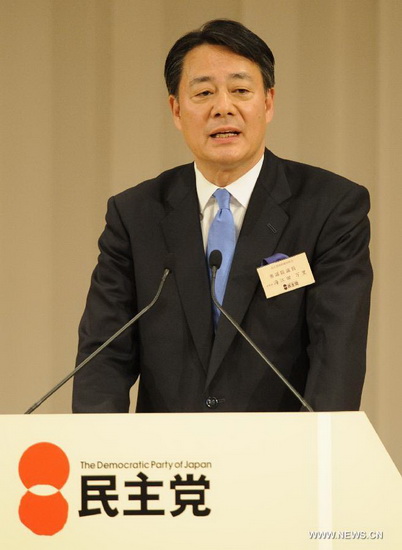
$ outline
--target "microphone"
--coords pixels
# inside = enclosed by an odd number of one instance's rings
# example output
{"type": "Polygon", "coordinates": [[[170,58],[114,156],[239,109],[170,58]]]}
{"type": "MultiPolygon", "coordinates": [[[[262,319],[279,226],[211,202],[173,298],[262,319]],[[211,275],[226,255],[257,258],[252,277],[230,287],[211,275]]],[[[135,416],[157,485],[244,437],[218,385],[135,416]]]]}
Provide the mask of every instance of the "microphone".
{"type": "Polygon", "coordinates": [[[87,357],[72,371],[38,401],[29,408],[24,414],[30,414],[74,376],[88,363],[100,353],[104,349],[110,345],[113,341],[137,321],[155,305],[159,298],[168,275],[173,271],[174,263],[174,254],[169,253],[165,259],[164,266],[164,271],[159,286],[155,295],[151,302],[146,306],[107,340],[102,344],[91,354],[87,357]]]}
{"type": "Polygon", "coordinates": [[[215,286],[216,274],[222,263],[222,253],[218,250],[213,250],[209,257],[209,264],[211,271],[211,291],[213,303],[226,318],[236,329],[265,362],[282,381],[308,411],[315,412],[312,408],[300,394],[258,347],[244,331],[240,326],[222,307],[217,301],[215,291],[215,286]]]}

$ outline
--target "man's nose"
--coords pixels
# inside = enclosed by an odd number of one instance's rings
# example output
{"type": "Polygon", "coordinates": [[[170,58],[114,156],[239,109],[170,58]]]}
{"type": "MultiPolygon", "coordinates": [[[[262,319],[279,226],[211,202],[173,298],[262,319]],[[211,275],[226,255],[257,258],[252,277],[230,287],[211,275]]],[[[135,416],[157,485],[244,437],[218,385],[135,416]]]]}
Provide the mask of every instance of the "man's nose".
{"type": "Polygon", "coordinates": [[[231,96],[229,92],[225,91],[220,92],[216,93],[214,98],[215,100],[211,112],[211,116],[216,117],[226,116],[230,115],[234,115],[236,109],[231,96]]]}

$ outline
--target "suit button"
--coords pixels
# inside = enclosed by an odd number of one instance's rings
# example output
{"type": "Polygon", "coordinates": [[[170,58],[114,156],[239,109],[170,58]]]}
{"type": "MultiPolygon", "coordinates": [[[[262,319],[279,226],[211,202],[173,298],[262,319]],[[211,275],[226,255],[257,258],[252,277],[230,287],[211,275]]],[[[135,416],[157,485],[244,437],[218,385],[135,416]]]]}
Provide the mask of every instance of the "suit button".
{"type": "Polygon", "coordinates": [[[205,401],[206,406],[211,409],[214,409],[218,407],[219,403],[220,400],[215,397],[207,397],[205,401]]]}

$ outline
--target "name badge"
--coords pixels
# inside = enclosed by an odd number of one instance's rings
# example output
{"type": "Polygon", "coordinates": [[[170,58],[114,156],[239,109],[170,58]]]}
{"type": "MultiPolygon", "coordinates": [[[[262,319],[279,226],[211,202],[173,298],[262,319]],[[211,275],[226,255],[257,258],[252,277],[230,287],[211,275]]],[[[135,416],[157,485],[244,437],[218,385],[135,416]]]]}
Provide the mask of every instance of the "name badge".
{"type": "Polygon", "coordinates": [[[269,298],[301,288],[313,284],[315,281],[306,255],[303,251],[303,253],[257,268],[257,271],[261,281],[266,297],[269,298]]]}

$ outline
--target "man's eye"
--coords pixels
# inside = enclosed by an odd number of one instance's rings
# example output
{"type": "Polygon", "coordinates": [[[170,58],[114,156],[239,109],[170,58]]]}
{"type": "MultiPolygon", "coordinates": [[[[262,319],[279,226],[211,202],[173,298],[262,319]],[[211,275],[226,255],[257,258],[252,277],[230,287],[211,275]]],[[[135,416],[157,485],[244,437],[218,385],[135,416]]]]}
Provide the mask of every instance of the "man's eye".
{"type": "Polygon", "coordinates": [[[235,89],[235,93],[242,95],[246,94],[250,91],[248,89],[240,88],[239,89],[235,89]]]}
{"type": "Polygon", "coordinates": [[[198,98],[199,97],[205,97],[211,94],[212,93],[208,90],[205,90],[196,94],[198,98]]]}

